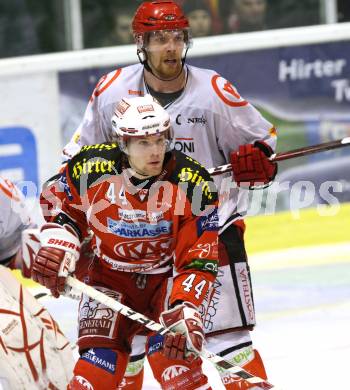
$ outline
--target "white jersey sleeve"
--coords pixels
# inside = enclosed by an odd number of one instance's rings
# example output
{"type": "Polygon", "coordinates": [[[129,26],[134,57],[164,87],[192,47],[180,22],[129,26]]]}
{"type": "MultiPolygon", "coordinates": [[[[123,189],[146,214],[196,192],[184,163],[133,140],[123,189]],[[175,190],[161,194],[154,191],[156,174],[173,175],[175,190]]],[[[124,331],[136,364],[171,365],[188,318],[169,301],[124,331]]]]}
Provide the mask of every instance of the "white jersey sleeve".
{"type": "MultiPolygon", "coordinates": [[[[188,66],[188,78],[184,92],[176,101],[167,108],[171,117],[175,135],[175,148],[195,158],[207,168],[216,167],[230,162],[230,152],[238,149],[240,145],[251,143],[257,140],[265,140],[274,150],[276,145],[276,131],[273,125],[262,116],[256,108],[241,97],[236,89],[230,82],[211,70],[188,66]]],[[[216,176],[214,178],[220,192],[219,223],[222,230],[227,223],[243,217],[246,213],[248,205],[248,191],[241,189],[235,188],[230,174],[216,176]]]]}
{"type": "Polygon", "coordinates": [[[25,203],[23,194],[21,192],[10,180],[0,177],[0,262],[11,257],[16,254],[21,245],[21,237],[22,231],[29,227],[35,226],[31,222],[25,203]]]}
{"type": "Polygon", "coordinates": [[[274,126],[261,115],[259,111],[254,108],[250,103],[242,98],[234,86],[229,81],[218,75],[214,75],[211,80],[211,84],[214,92],[214,99],[216,118],[215,130],[219,148],[224,153],[227,163],[229,160],[229,153],[233,150],[237,150],[239,145],[252,143],[256,140],[262,140],[269,144],[274,151],[276,144],[276,131],[274,126]]]}
{"type": "Polygon", "coordinates": [[[111,125],[111,120],[116,103],[124,97],[132,95],[138,96],[145,94],[145,86],[143,80],[143,67],[139,64],[118,69],[102,77],[97,84],[91,96],[82,121],[70,141],[65,147],[63,151],[63,161],[68,160],[78,152],[83,145],[87,145],[96,144],[104,142],[111,142],[113,139],[113,133],[111,125]]]}

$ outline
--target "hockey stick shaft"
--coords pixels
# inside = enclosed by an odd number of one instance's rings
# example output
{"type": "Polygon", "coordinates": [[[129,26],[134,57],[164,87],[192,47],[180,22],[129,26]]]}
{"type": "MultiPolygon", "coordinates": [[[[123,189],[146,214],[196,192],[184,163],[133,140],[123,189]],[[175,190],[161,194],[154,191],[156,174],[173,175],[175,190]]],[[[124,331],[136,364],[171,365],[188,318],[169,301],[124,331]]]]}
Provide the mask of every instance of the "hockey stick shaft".
{"type": "MultiPolygon", "coordinates": [[[[72,288],[85,294],[91,298],[101,303],[115,311],[120,313],[130,319],[138,322],[147,328],[162,335],[169,333],[171,331],[160,324],[135,311],[116,300],[110,297],[98,290],[81,282],[74,277],[68,276],[65,283],[72,288]]],[[[271,384],[262,378],[256,377],[243,369],[239,366],[225,360],[221,357],[205,349],[203,349],[200,356],[223,369],[232,373],[252,384],[255,384],[262,389],[270,389],[274,387],[271,384]]]]}
{"type": "MultiPolygon", "coordinates": [[[[350,136],[342,139],[325,143],[305,147],[285,152],[278,153],[274,154],[270,157],[270,161],[276,162],[308,155],[328,150],[336,149],[342,147],[346,146],[350,146],[350,136]]],[[[224,165],[209,169],[208,170],[211,176],[220,175],[220,174],[228,172],[232,170],[231,164],[224,165]]]]}

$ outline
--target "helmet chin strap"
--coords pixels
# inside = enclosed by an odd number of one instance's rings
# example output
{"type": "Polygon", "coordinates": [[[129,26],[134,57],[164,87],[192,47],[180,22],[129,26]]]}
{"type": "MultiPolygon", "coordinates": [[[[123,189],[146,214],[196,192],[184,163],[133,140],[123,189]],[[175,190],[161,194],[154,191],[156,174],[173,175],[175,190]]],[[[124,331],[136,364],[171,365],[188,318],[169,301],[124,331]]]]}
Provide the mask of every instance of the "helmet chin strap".
{"type": "Polygon", "coordinates": [[[170,79],[163,79],[156,75],[153,71],[148,62],[147,53],[145,49],[138,49],[137,51],[137,55],[140,62],[144,67],[147,71],[148,71],[155,77],[159,80],[162,81],[166,82],[170,82],[177,79],[177,78],[181,76],[187,56],[188,48],[187,46],[185,53],[185,54],[181,60],[182,65],[180,70],[178,74],[174,77],[170,79]]]}
{"type": "Polygon", "coordinates": [[[131,169],[135,170],[133,171],[144,178],[149,178],[153,176],[142,173],[138,171],[134,168],[131,169]]]}

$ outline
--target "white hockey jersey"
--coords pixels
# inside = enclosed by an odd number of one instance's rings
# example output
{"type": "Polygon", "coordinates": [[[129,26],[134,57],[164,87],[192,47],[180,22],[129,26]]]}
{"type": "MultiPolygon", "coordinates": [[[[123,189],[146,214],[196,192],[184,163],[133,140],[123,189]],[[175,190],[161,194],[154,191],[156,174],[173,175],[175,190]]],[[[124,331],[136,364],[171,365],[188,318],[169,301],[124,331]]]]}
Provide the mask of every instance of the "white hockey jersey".
{"type": "Polygon", "coordinates": [[[24,196],[15,186],[10,180],[0,177],[0,262],[13,256],[19,249],[21,245],[21,237],[22,231],[29,227],[32,227],[31,221],[24,202],[24,196]]]}
{"type": "MultiPolygon", "coordinates": [[[[175,135],[175,149],[180,150],[199,161],[207,168],[214,167],[228,163],[230,151],[238,149],[239,145],[251,143],[258,139],[266,141],[274,150],[276,143],[276,132],[272,124],[265,119],[253,106],[242,98],[232,84],[213,71],[187,65],[185,69],[187,74],[186,84],[182,94],[175,100],[164,107],[170,115],[175,135]]],[[[84,116],[83,120],[71,141],[64,149],[64,158],[66,159],[77,153],[80,147],[87,144],[93,144],[112,141],[113,135],[111,124],[111,120],[116,103],[124,97],[138,96],[149,92],[144,81],[143,67],[140,63],[116,70],[102,77],[94,90],[84,116]]],[[[227,222],[244,216],[247,208],[248,194],[246,190],[231,188],[229,197],[223,196],[234,184],[230,179],[230,174],[214,177],[221,195],[221,201],[219,209],[219,218],[221,230],[227,222]]]]}

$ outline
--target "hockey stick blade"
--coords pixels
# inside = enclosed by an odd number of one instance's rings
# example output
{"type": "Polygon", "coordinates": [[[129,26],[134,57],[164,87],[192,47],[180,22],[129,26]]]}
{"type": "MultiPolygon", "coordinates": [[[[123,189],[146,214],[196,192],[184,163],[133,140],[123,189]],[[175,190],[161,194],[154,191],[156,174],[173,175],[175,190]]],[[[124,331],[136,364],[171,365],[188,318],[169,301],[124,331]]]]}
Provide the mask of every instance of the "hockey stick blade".
{"type": "MultiPolygon", "coordinates": [[[[329,142],[311,146],[309,146],[289,151],[273,154],[270,158],[270,160],[276,162],[308,155],[328,150],[332,150],[338,148],[346,146],[350,146],[350,137],[345,137],[345,138],[334,141],[329,142]]],[[[217,167],[208,169],[209,174],[212,176],[220,175],[221,174],[232,171],[231,163],[217,167]]]]}
{"type": "MultiPolygon", "coordinates": [[[[145,326],[145,327],[162,335],[169,333],[171,331],[160,324],[135,311],[98,290],[81,282],[74,277],[68,276],[66,280],[66,285],[70,286],[73,289],[83,293],[119,313],[145,326]]],[[[243,379],[249,383],[254,384],[260,388],[265,390],[272,389],[274,386],[267,381],[251,374],[242,368],[203,348],[200,356],[205,359],[227,371],[232,373],[243,379]]]]}

